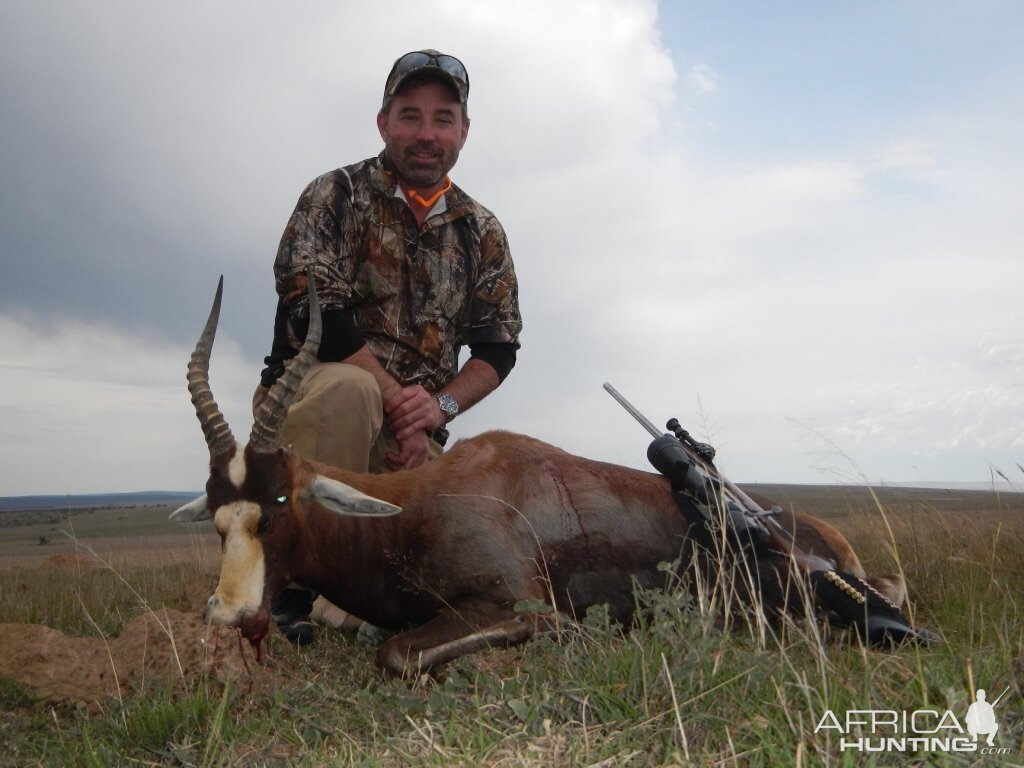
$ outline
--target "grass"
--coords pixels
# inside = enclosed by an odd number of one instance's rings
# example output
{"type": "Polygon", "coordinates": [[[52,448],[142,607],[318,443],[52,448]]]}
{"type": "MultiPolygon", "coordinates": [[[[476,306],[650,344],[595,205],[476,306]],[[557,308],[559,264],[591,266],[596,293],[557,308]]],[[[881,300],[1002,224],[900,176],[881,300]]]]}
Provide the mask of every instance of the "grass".
{"type": "MultiPolygon", "coordinates": [[[[840,751],[836,734],[815,728],[826,711],[950,709],[962,719],[974,687],[1010,688],[998,710],[999,744],[1011,753],[982,759],[979,765],[1024,765],[1024,612],[1024,496],[922,492],[848,493],[846,489],[786,488],[765,495],[826,515],[849,537],[871,573],[903,570],[909,582],[916,621],[940,633],[946,642],[930,649],[908,648],[895,653],[868,651],[834,637],[822,640],[815,625],[794,623],[762,634],[746,628],[724,633],[681,589],[654,590],[637,596],[646,608],[637,627],[626,634],[597,609],[583,621],[514,649],[495,650],[456,660],[437,679],[383,682],[372,669],[373,650],[345,634],[325,633],[312,648],[295,652],[276,634],[267,639],[270,661],[262,671],[273,683],[251,691],[204,681],[185,686],[150,687],[147,697],[114,701],[99,715],[69,708],[40,707],[13,683],[0,679],[2,765],[108,765],[597,766],[970,765],[971,760],[937,754],[868,756],[840,751]],[[892,538],[880,535],[883,510],[892,529],[892,538]]],[[[194,563],[147,557],[143,564],[126,552],[114,568],[58,569],[25,567],[0,570],[0,622],[31,621],[82,634],[113,633],[145,603],[177,605],[215,577],[218,558],[202,547],[194,563]]]]}
{"type": "Polygon", "coordinates": [[[139,594],[144,595],[147,603],[181,609],[186,608],[183,584],[195,571],[184,564],[144,566],[136,564],[115,570],[93,567],[76,572],[68,568],[44,568],[22,567],[10,569],[0,575],[0,602],[4,603],[3,618],[4,623],[46,624],[73,636],[96,636],[98,627],[107,637],[117,635],[129,619],[140,612],[139,594]]]}

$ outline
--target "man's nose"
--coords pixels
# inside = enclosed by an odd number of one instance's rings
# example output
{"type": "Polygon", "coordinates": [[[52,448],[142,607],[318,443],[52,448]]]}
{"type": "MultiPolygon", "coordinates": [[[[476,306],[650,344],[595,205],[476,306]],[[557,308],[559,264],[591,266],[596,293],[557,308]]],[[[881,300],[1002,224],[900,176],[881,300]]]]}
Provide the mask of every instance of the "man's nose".
{"type": "Polygon", "coordinates": [[[436,130],[430,123],[425,122],[420,124],[416,133],[416,140],[425,143],[433,143],[436,139],[436,130]]]}

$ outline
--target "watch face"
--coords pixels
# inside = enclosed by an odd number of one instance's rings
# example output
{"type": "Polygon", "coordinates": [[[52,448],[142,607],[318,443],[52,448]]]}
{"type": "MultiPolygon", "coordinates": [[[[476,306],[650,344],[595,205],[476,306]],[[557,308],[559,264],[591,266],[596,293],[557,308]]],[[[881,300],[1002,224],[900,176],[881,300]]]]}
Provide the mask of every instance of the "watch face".
{"type": "Polygon", "coordinates": [[[440,408],[450,419],[458,413],[459,407],[457,403],[453,397],[447,394],[443,394],[437,397],[440,408]]]}

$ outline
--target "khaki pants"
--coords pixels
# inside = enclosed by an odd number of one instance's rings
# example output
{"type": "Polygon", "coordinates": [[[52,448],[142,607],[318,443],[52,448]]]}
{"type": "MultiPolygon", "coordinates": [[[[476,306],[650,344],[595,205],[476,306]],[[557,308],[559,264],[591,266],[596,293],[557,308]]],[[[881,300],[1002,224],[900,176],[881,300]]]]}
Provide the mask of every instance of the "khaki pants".
{"type": "MultiPolygon", "coordinates": [[[[386,453],[399,451],[399,445],[384,423],[382,395],[374,377],[362,368],[347,363],[315,363],[307,372],[300,383],[294,402],[289,409],[282,430],[283,442],[305,458],[359,472],[385,473],[391,471],[385,459],[386,453]]],[[[268,390],[258,387],[253,399],[253,409],[257,410],[268,390]]],[[[434,459],[442,453],[442,447],[431,439],[428,458],[434,459]]]]}

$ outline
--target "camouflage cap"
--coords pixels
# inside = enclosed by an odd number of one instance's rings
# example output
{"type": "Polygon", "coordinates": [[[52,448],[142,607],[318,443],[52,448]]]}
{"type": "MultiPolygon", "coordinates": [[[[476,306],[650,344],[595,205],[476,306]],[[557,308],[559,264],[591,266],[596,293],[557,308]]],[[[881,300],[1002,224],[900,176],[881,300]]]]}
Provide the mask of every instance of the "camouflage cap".
{"type": "Polygon", "coordinates": [[[432,49],[426,49],[405,54],[396,60],[387,78],[384,95],[385,100],[395,95],[409,76],[416,74],[430,75],[450,86],[458,96],[459,102],[464,105],[468,99],[469,85],[469,77],[465,67],[459,59],[432,49]]]}

